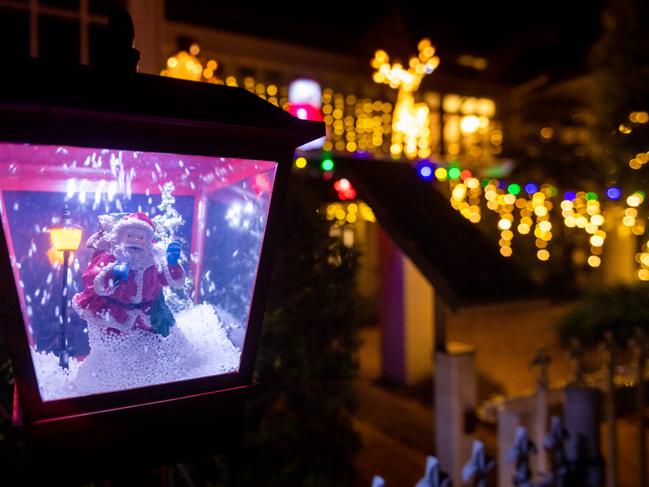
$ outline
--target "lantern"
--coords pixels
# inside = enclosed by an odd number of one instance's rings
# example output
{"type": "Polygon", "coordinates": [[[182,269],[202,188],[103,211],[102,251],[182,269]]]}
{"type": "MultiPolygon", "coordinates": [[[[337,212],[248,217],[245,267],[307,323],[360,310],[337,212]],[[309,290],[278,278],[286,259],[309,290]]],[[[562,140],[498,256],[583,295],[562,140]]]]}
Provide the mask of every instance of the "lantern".
{"type": "Polygon", "coordinates": [[[252,377],[271,269],[272,249],[295,147],[324,135],[323,123],[300,120],[241,89],[131,73],[115,74],[83,66],[67,67],[46,83],[41,82],[42,65],[31,61],[0,80],[0,270],[6,282],[0,289],[0,325],[6,329],[16,377],[15,423],[42,462],[56,463],[73,452],[77,469],[145,461],[175,450],[185,453],[204,444],[230,446],[239,436],[244,401],[254,389],[252,377]]]}

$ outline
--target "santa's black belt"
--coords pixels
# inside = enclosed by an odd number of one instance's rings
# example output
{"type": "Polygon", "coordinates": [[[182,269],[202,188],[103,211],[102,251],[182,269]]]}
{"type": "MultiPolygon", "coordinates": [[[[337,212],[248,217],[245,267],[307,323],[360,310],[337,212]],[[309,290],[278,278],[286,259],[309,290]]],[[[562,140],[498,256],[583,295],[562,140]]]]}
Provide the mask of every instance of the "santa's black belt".
{"type": "Polygon", "coordinates": [[[148,306],[153,306],[154,301],[145,301],[138,303],[126,303],[122,301],[109,297],[105,296],[104,298],[108,300],[108,301],[112,303],[130,310],[135,309],[140,309],[144,308],[148,306]]]}

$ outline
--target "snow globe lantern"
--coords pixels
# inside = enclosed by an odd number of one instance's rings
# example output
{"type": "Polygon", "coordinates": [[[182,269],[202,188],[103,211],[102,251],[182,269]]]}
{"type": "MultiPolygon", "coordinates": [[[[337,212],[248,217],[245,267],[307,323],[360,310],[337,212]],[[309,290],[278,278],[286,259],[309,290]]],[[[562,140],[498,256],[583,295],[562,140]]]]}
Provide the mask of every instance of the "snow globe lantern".
{"type": "Polygon", "coordinates": [[[119,440],[120,431],[146,428],[147,422],[164,421],[202,424],[212,421],[224,432],[234,410],[239,411],[250,388],[270,274],[273,236],[289,176],[294,148],[323,135],[323,124],[300,120],[244,90],[131,73],[117,75],[83,66],[67,67],[46,83],[41,82],[42,65],[32,61],[0,81],[0,187],[1,220],[0,265],[5,282],[0,289],[2,327],[6,328],[16,377],[15,420],[36,435],[75,431],[87,444],[86,430],[119,440]]]}

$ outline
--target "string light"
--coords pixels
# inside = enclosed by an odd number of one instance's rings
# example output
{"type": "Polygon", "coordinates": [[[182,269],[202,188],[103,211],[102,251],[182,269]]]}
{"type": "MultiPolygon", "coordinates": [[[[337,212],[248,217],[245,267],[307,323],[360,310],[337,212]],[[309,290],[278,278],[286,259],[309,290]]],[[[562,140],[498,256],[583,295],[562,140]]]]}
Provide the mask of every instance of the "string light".
{"type": "MultiPolygon", "coordinates": [[[[453,95],[437,96],[437,105],[414,102],[414,97],[402,97],[402,93],[414,93],[425,75],[433,72],[440,60],[428,62],[435,57],[435,50],[427,40],[418,45],[419,55],[406,66],[391,61],[385,51],[377,51],[372,66],[376,69],[375,80],[399,90],[397,104],[350,94],[343,94],[326,87],[322,93],[322,114],[329,133],[323,150],[368,153],[380,157],[386,154],[427,159],[438,143],[438,129],[431,130],[444,112],[444,140],[449,154],[458,154],[464,150],[468,159],[483,150],[485,141],[489,146],[489,154],[497,154],[503,140],[502,131],[496,127],[486,133],[486,139],[460,139],[461,134],[475,138],[484,133],[483,128],[494,124],[488,119],[495,114],[495,105],[492,100],[469,98],[453,95]],[[430,106],[444,106],[434,119],[430,106]],[[400,136],[394,136],[401,128],[406,132],[400,136]]],[[[449,185],[451,205],[465,218],[474,223],[482,221],[481,206],[483,196],[488,209],[497,213],[501,255],[508,257],[513,254],[512,245],[514,234],[533,235],[538,259],[544,261],[551,258],[549,244],[553,237],[552,211],[556,188],[548,185],[505,183],[501,180],[484,179],[482,183],[467,169],[462,169],[454,163],[445,168],[431,163],[421,163],[418,167],[419,177],[426,181],[435,181],[449,185]]],[[[251,77],[241,78],[228,76],[221,80],[215,75],[219,67],[217,60],[199,60],[200,48],[197,44],[168,58],[162,75],[241,87],[285,109],[288,102],[288,87],[260,82],[251,77]]],[[[564,228],[585,232],[590,250],[586,263],[591,267],[600,267],[602,259],[602,250],[606,242],[605,221],[597,193],[568,191],[560,203],[564,228]]],[[[611,186],[603,192],[608,200],[626,202],[627,207],[621,216],[621,227],[636,235],[643,235],[645,231],[644,219],[637,213],[646,196],[640,191],[623,196],[619,187],[611,186]]],[[[620,134],[629,134],[637,125],[649,122],[648,112],[631,112],[628,121],[619,125],[620,134]]],[[[367,207],[354,213],[333,214],[348,225],[356,218],[373,221],[373,212],[367,207]]],[[[649,280],[649,246],[638,254],[638,279],[649,280]]],[[[629,160],[629,166],[637,171],[649,163],[649,151],[639,153],[629,160]]],[[[328,157],[321,161],[321,169],[330,175],[335,166],[332,158],[328,157]]],[[[297,170],[307,167],[306,158],[298,157],[294,163],[297,170]]],[[[540,136],[548,140],[554,136],[551,127],[545,127],[540,136]]]]}

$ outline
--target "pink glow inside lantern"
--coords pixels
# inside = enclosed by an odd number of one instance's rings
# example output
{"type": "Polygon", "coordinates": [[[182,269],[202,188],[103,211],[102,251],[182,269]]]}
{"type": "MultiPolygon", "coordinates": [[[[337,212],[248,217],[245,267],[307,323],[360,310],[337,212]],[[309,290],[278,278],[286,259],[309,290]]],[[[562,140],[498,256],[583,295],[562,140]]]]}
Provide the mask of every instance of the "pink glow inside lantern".
{"type": "Polygon", "coordinates": [[[9,143],[0,143],[0,205],[2,224],[11,260],[39,390],[43,401],[73,398],[231,373],[239,369],[277,164],[269,161],[97,148],[9,143]],[[70,256],[67,282],[68,316],[60,316],[62,267],[54,251],[75,250],[70,256]],[[67,330],[69,369],[59,368],[57,331],[63,322],[67,330]],[[64,205],[69,207],[75,226],[68,229],[55,225],[64,205]]]}

